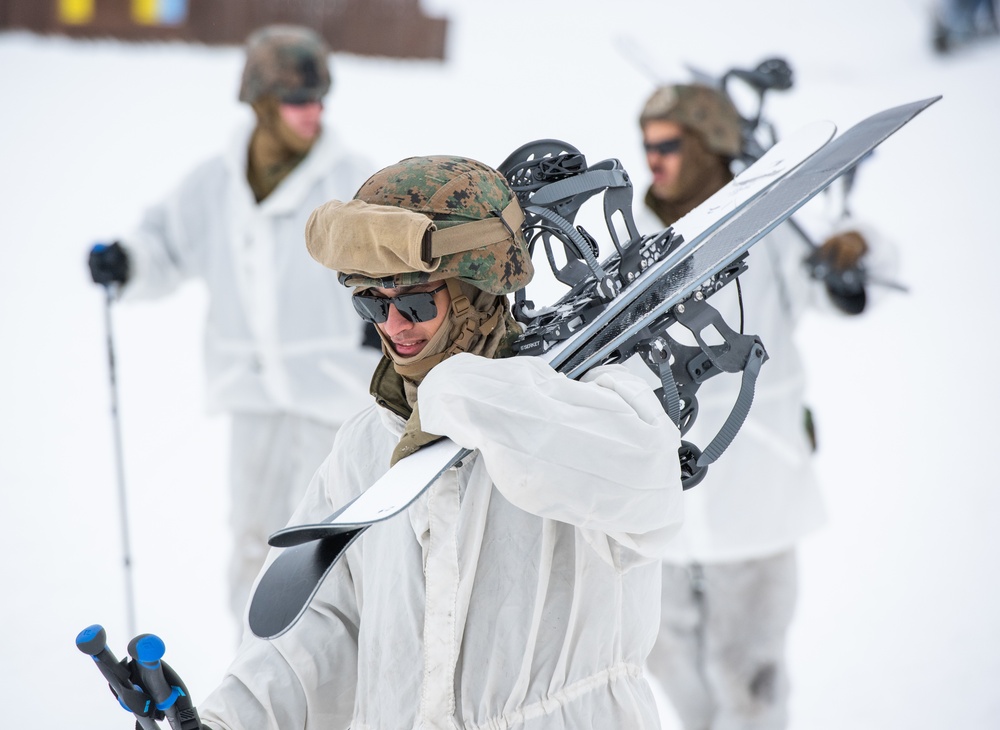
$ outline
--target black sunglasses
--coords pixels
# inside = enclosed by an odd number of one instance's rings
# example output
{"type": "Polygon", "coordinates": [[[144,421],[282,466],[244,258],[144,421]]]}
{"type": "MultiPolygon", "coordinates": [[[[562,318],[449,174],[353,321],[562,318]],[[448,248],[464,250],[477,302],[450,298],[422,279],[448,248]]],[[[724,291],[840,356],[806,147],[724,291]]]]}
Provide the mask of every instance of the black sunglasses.
{"type": "Polygon", "coordinates": [[[665,156],[676,152],[680,150],[682,142],[682,137],[675,137],[666,139],[655,143],[643,142],[644,151],[648,154],[655,153],[660,156],[665,156]]]}
{"type": "Polygon", "coordinates": [[[447,284],[442,284],[436,288],[428,291],[404,293],[393,297],[386,297],[365,292],[354,294],[352,298],[355,309],[362,319],[371,323],[383,323],[387,321],[390,304],[394,306],[402,317],[412,323],[426,322],[432,320],[437,316],[438,312],[434,299],[436,293],[447,288],[447,284]]]}

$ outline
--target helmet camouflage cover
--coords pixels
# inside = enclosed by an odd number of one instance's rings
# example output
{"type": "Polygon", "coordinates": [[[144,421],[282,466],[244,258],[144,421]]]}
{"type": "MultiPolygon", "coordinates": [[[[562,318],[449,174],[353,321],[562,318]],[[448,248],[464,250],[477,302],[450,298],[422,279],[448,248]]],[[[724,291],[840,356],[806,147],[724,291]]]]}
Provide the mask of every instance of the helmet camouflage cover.
{"type": "MultiPolygon", "coordinates": [[[[526,286],[534,272],[527,243],[520,227],[523,216],[514,194],[503,176],[491,167],[468,158],[447,156],[428,156],[407,158],[376,173],[365,182],[355,195],[355,200],[369,205],[399,208],[426,216],[433,222],[433,228],[442,231],[479,221],[496,221],[485,245],[442,255],[433,267],[402,266],[408,269],[395,272],[388,278],[362,266],[345,266],[344,247],[338,247],[335,241],[309,241],[310,252],[322,263],[341,272],[341,280],[347,287],[403,287],[456,277],[484,291],[499,295],[512,293],[526,286]]],[[[315,226],[307,225],[307,240],[331,231],[332,225],[315,226]]],[[[398,244],[391,241],[378,241],[377,246],[391,247],[398,244]]],[[[322,205],[313,215],[314,219],[324,217],[322,205]]],[[[469,227],[470,236],[477,226],[469,227]]]]}
{"type": "Polygon", "coordinates": [[[321,100],[330,89],[331,79],[328,63],[329,51],[323,39],[311,29],[292,25],[271,25],[254,32],[248,39],[246,47],[246,61],[242,77],[239,100],[250,104],[262,97],[272,97],[283,103],[303,103],[321,100]]]}
{"type": "Polygon", "coordinates": [[[671,85],[658,88],[647,101],[640,115],[640,127],[653,120],[672,121],[699,134],[709,150],[716,154],[731,158],[738,157],[742,150],[742,119],[732,102],[720,91],[706,85],[671,85]]]}

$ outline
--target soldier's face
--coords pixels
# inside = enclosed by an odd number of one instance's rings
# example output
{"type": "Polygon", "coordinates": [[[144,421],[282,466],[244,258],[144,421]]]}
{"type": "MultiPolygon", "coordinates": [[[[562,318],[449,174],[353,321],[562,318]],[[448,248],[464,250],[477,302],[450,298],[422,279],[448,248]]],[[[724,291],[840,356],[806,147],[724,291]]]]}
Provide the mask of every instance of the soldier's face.
{"type": "Polygon", "coordinates": [[[664,120],[653,120],[646,123],[643,129],[643,142],[646,153],[647,164],[652,174],[652,191],[655,198],[670,199],[676,195],[680,178],[682,159],[680,144],[683,137],[683,128],[677,123],[664,120]]]}
{"type": "Polygon", "coordinates": [[[318,101],[301,104],[291,104],[283,103],[279,104],[279,114],[282,122],[298,136],[306,141],[312,141],[320,134],[323,103],[318,101]]]}
{"type": "Polygon", "coordinates": [[[437,313],[434,318],[423,322],[413,322],[402,316],[393,304],[389,305],[386,322],[376,324],[377,328],[390,340],[394,351],[402,357],[412,357],[420,353],[445,322],[448,317],[451,302],[449,290],[439,281],[420,285],[387,289],[383,288],[373,288],[372,292],[384,297],[393,297],[402,294],[418,292],[427,292],[441,288],[433,294],[437,313]]]}

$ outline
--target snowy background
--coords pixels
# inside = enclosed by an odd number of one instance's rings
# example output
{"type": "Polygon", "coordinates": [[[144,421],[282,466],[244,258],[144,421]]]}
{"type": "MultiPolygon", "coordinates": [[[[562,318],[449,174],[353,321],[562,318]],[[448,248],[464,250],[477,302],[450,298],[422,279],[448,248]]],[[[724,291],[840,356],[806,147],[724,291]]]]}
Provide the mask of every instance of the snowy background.
{"type": "MultiPolygon", "coordinates": [[[[802,595],[791,638],[792,729],[1000,728],[1000,486],[994,461],[1000,388],[992,368],[998,354],[991,320],[1000,310],[995,277],[1000,268],[995,206],[1000,202],[1000,44],[983,43],[942,59],[931,52],[929,16],[922,0],[844,0],[837,2],[618,0],[508,0],[502,4],[425,0],[427,12],[450,17],[448,62],[405,62],[335,55],[335,88],[327,108],[328,123],[378,168],[412,154],[461,154],[497,164],[522,143],[547,136],[568,140],[594,161],[617,156],[643,187],[647,178],[635,119],[655,80],[686,79],[685,62],[715,73],[781,54],[795,68],[795,88],[772,96],[766,109],[786,133],[814,119],[831,119],[842,128],[882,108],[943,93],[944,99],[886,142],[860,172],[853,200],[855,212],[898,244],[909,294],[891,295],[881,308],[853,321],[809,319],[802,332],[821,437],[819,463],[832,523],[801,548],[802,595]]],[[[123,234],[197,162],[218,150],[249,111],[235,101],[242,51],[171,44],[127,45],[0,33],[0,240],[0,528],[0,703],[3,727],[131,728],[93,667],[73,646],[77,632],[96,621],[107,626],[112,650],[124,655],[127,634],[102,292],[90,283],[84,261],[91,243],[123,234]]],[[[215,686],[236,643],[222,584],[229,545],[224,494],[226,419],[203,414],[200,341],[206,295],[194,283],[166,301],[115,308],[114,322],[139,631],[158,632],[197,702],[215,686]]],[[[664,707],[664,727],[677,727],[664,707]]]]}

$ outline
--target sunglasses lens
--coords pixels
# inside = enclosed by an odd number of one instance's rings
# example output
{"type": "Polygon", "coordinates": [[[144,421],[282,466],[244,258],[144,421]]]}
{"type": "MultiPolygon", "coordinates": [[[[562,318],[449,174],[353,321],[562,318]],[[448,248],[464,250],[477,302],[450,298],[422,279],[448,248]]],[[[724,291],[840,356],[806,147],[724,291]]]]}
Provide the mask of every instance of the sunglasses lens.
{"type": "Polygon", "coordinates": [[[387,321],[390,304],[395,306],[400,315],[411,322],[424,322],[434,319],[437,315],[437,309],[434,298],[435,291],[429,292],[419,292],[404,294],[392,298],[378,297],[362,293],[354,295],[352,299],[355,309],[362,319],[368,322],[379,324],[387,321]]]}
{"type": "Polygon", "coordinates": [[[427,292],[419,292],[398,296],[392,301],[402,316],[411,322],[425,322],[433,319],[438,315],[433,293],[427,292]]]}
{"type": "Polygon", "coordinates": [[[681,146],[681,138],[673,138],[660,141],[657,143],[645,143],[644,147],[647,153],[654,153],[661,156],[669,155],[679,150],[681,146]]]}
{"type": "Polygon", "coordinates": [[[382,323],[386,321],[388,316],[388,308],[390,300],[383,298],[379,298],[361,294],[352,296],[352,301],[357,312],[363,320],[372,323],[382,323]]]}

